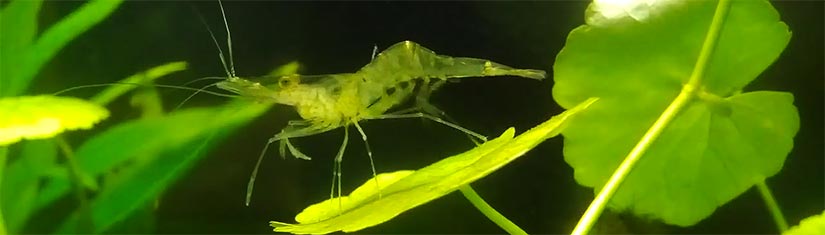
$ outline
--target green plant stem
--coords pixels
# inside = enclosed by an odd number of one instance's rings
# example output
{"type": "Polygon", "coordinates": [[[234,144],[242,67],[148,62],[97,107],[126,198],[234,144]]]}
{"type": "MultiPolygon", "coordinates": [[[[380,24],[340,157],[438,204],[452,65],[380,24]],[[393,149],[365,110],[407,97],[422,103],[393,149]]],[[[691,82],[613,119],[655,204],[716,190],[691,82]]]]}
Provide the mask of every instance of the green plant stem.
{"type": "Polygon", "coordinates": [[[468,199],[476,208],[497,225],[508,233],[511,234],[527,234],[527,233],[493,208],[487,203],[473,190],[469,184],[467,184],[459,188],[464,197],[468,199]]]}
{"type": "Polygon", "coordinates": [[[788,229],[788,225],[780,208],[778,204],[767,185],[766,186],[765,181],[762,181],[758,183],[757,182],[756,187],[763,199],[768,210],[771,214],[774,221],[780,233],[784,232],[788,229]]]}
{"type": "Polygon", "coordinates": [[[586,234],[590,231],[609,201],[615,193],[621,184],[641,157],[675,117],[696,97],[698,91],[700,91],[701,81],[716,45],[730,5],[730,0],[720,0],[715,11],[713,18],[693,71],[687,84],[684,85],[680,93],[665,110],[643,136],[637,144],[625,158],[595,198],[581,218],[571,234],[578,235],[586,234]]]}
{"type": "MultiPolygon", "coordinates": [[[[7,147],[3,146],[0,146],[0,196],[2,195],[2,186],[4,171],[6,165],[7,155],[7,151],[8,153],[7,147]]],[[[0,197],[0,230],[0,234],[8,234],[6,230],[4,216],[3,218],[2,203],[2,197],[0,197]]]]}
{"type": "Polygon", "coordinates": [[[688,86],[685,86],[680,94],[668,107],[632,150],[616,170],[605,185],[599,192],[582,217],[571,234],[578,235],[587,234],[598,219],[609,200],[613,195],[640,158],[663,131],[665,128],[690,101],[692,96],[692,91],[689,91],[688,86]]]}
{"type": "Polygon", "coordinates": [[[62,152],[67,161],[67,163],[74,190],[74,193],[76,198],[80,204],[79,206],[81,213],[81,221],[76,229],[76,233],[89,233],[94,230],[93,223],[91,218],[90,207],[89,203],[83,183],[83,179],[82,172],[74,159],[74,154],[72,149],[68,142],[60,136],[55,137],[55,142],[62,152]]]}

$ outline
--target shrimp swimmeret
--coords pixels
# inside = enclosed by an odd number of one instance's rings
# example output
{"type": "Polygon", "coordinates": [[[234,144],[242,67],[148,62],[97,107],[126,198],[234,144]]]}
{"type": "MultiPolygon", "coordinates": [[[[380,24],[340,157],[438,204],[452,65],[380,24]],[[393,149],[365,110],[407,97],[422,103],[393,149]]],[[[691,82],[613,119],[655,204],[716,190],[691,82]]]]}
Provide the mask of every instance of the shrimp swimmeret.
{"type": "Polygon", "coordinates": [[[332,198],[334,193],[337,179],[338,194],[340,198],[340,177],[342,157],[347,143],[348,128],[351,124],[356,127],[366,145],[374,176],[375,168],[366,135],[358,123],[363,120],[406,118],[426,118],[459,130],[482,141],[487,139],[483,136],[439,118],[443,113],[427,101],[431,92],[438,88],[451,78],[498,76],[516,76],[541,80],[547,75],[542,70],[516,69],[484,59],[452,57],[439,55],[430,50],[411,41],[404,41],[390,47],[379,54],[368,64],[355,73],[320,75],[291,75],[276,77],[260,77],[253,80],[232,76],[225,80],[217,83],[217,87],[246,97],[293,106],[304,120],[292,121],[279,133],[269,139],[253,171],[247,190],[247,205],[248,205],[258,167],[266,150],[271,143],[279,141],[282,157],[288,147],[291,154],[298,158],[310,159],[289,142],[290,138],[309,136],[343,127],[345,132],[343,142],[334,160],[332,198]],[[398,112],[386,113],[412,97],[415,93],[415,106],[398,112]]]}

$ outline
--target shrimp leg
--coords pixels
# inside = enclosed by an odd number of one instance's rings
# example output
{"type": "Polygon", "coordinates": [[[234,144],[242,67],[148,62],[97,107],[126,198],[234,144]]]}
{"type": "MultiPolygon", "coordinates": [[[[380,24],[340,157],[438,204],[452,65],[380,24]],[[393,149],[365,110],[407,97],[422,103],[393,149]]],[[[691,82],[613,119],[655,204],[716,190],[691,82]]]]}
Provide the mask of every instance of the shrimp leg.
{"type": "Polygon", "coordinates": [[[451,122],[455,122],[448,117],[447,117],[446,113],[430,103],[429,99],[433,91],[434,91],[442,86],[446,83],[446,80],[439,80],[431,85],[425,83],[419,91],[415,98],[415,106],[420,110],[425,113],[431,114],[431,115],[439,117],[443,117],[451,122]]]}
{"type": "MultiPolygon", "coordinates": [[[[412,110],[407,113],[413,113],[413,111],[418,110],[425,113],[433,116],[442,118],[448,122],[456,126],[460,126],[456,120],[452,118],[443,111],[428,101],[433,91],[438,89],[445,84],[449,80],[438,80],[431,85],[426,84],[422,86],[415,98],[415,105],[412,110]]],[[[478,141],[484,139],[477,139],[472,135],[465,132],[468,138],[478,146],[482,143],[478,141]]]]}
{"type": "Polygon", "coordinates": [[[279,153],[283,160],[284,157],[285,159],[286,153],[286,149],[288,149],[290,153],[291,154],[296,158],[304,160],[311,160],[311,157],[310,157],[302,152],[289,141],[289,139],[282,139],[279,143],[279,153]]]}
{"type": "Polygon", "coordinates": [[[366,118],[366,120],[396,119],[413,118],[426,118],[439,123],[457,130],[476,138],[484,142],[488,141],[486,137],[482,135],[452,123],[446,121],[440,118],[426,113],[420,112],[415,113],[401,114],[387,114],[366,118]]]}
{"type": "Polygon", "coordinates": [[[432,91],[438,88],[445,83],[445,80],[439,80],[430,87],[428,79],[424,79],[423,84],[416,98],[416,103],[415,107],[388,114],[384,114],[388,109],[404,101],[414,89],[413,85],[401,86],[396,86],[395,91],[390,94],[385,94],[377,101],[367,108],[367,112],[361,118],[365,120],[380,119],[422,118],[426,118],[437,122],[460,131],[482,141],[486,141],[486,137],[455,124],[444,120],[438,116],[447,118],[444,112],[434,106],[427,101],[432,91]]]}
{"type": "Polygon", "coordinates": [[[281,143],[287,145],[289,148],[291,153],[298,158],[303,158],[307,161],[309,157],[299,151],[287,141],[289,138],[293,138],[309,136],[325,132],[337,128],[328,126],[320,127],[315,125],[311,125],[307,127],[296,129],[295,127],[299,125],[303,121],[297,121],[295,122],[290,122],[286,128],[282,129],[280,133],[269,139],[260,154],[255,165],[248,182],[246,196],[245,205],[248,206],[251,200],[251,196],[254,189],[254,185],[260,165],[265,154],[271,144],[277,141],[281,141],[281,143]]]}
{"type": "MultiPolygon", "coordinates": [[[[370,118],[373,119],[383,119],[406,118],[416,118],[420,115],[430,114],[433,117],[439,117],[443,118],[443,121],[450,124],[454,126],[460,127],[457,121],[456,121],[444,112],[439,109],[431,104],[426,103],[430,105],[429,110],[425,110],[426,108],[422,106],[416,106],[404,109],[387,114],[384,115],[386,118],[377,117],[379,118],[370,118]],[[425,114],[416,114],[424,111],[425,114]]],[[[479,145],[485,140],[482,138],[477,139],[476,135],[466,132],[462,131],[469,139],[477,145],[479,145]]],[[[425,118],[431,119],[429,116],[425,118]]]]}
{"type": "Polygon", "coordinates": [[[375,185],[378,190],[378,195],[380,199],[382,196],[380,189],[380,186],[377,178],[377,174],[373,158],[373,156],[367,137],[365,133],[358,123],[356,122],[352,122],[360,134],[365,144],[366,151],[367,151],[369,159],[375,185]]]}
{"type": "Polygon", "coordinates": [[[307,122],[300,120],[293,120],[288,123],[287,127],[281,130],[281,132],[268,140],[268,144],[274,143],[275,141],[279,141],[280,149],[279,147],[279,152],[282,158],[286,157],[284,149],[288,148],[290,152],[294,157],[305,160],[311,160],[311,158],[304,154],[294,146],[293,146],[289,140],[291,138],[295,138],[309,136],[318,134],[337,128],[328,126],[320,127],[316,125],[311,125],[301,128],[295,128],[298,126],[302,126],[307,125],[307,122]]]}
{"type": "Polygon", "coordinates": [[[349,135],[348,130],[348,126],[344,126],[344,137],[341,145],[334,159],[333,174],[331,187],[330,198],[331,199],[335,198],[335,189],[337,184],[338,192],[337,192],[339,207],[339,214],[342,207],[342,199],[341,194],[342,188],[341,184],[342,166],[343,157],[346,147],[348,143],[348,137],[349,135]]]}

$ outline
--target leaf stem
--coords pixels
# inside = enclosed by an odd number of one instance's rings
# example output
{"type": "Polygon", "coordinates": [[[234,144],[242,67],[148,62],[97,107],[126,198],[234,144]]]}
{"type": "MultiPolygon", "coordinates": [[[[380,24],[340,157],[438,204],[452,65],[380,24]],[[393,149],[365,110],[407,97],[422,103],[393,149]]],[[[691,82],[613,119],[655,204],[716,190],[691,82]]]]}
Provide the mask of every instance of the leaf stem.
{"type": "Polygon", "coordinates": [[[680,93],[664,111],[625,158],[595,198],[581,218],[571,234],[578,235],[586,234],[590,231],[611,198],[629,173],[641,157],[675,117],[692,101],[700,89],[702,79],[714,49],[716,45],[730,5],[730,0],[720,0],[716,9],[710,26],[693,71],[687,83],[683,87],[680,93]]]}
{"type": "MultiPolygon", "coordinates": [[[[0,195],[2,195],[2,185],[4,172],[6,164],[8,150],[6,146],[0,146],[0,195]]],[[[6,230],[5,221],[3,216],[2,205],[2,199],[0,196],[0,234],[8,234],[6,230]]]]}
{"type": "Polygon", "coordinates": [[[712,21],[693,71],[687,85],[697,87],[701,85],[701,81],[704,76],[707,67],[714,50],[718,42],[719,36],[723,27],[724,22],[730,7],[730,0],[720,0],[717,5],[712,21]]]}
{"type": "Polygon", "coordinates": [[[483,214],[487,217],[497,225],[504,230],[509,234],[527,234],[527,233],[493,208],[480,197],[472,188],[468,183],[467,185],[461,186],[459,189],[464,196],[466,198],[483,214]]]}
{"type": "Polygon", "coordinates": [[[667,125],[675,118],[679,111],[685,107],[691,100],[693,92],[687,90],[696,90],[686,85],[680,94],[667,108],[659,118],[631,151],[614,173],[590,205],[576,226],[572,234],[577,235],[587,234],[595,223],[605,207],[608,201],[613,195],[640,158],[664,130],[667,125]]]}
{"type": "Polygon", "coordinates": [[[73,150],[66,140],[61,136],[56,136],[54,139],[66,159],[70,175],[73,185],[75,196],[79,203],[80,219],[79,225],[74,232],[81,233],[90,233],[94,228],[93,221],[91,217],[91,212],[86,192],[84,187],[83,180],[84,178],[82,172],[74,158],[73,150]]]}
{"type": "Polygon", "coordinates": [[[782,233],[788,230],[788,225],[780,208],[777,202],[773,196],[765,181],[762,181],[758,183],[757,182],[756,187],[762,197],[769,212],[770,212],[779,232],[782,233]]]}

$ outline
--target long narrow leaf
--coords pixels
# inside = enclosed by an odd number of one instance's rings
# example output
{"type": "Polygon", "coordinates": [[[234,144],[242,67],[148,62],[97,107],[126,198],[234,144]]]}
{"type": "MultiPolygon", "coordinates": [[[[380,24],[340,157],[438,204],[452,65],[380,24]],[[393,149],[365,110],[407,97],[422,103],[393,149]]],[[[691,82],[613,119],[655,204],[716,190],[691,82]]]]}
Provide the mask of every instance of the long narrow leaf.
{"type": "Polygon", "coordinates": [[[399,171],[376,176],[379,186],[375,187],[375,179],[368,180],[348,196],[330,199],[308,207],[294,218],[300,224],[290,224],[272,221],[271,224],[276,232],[287,232],[299,234],[324,234],[338,231],[353,232],[388,221],[401,213],[450,193],[491,173],[526,153],[540,143],[549,138],[558,135],[572,117],[595,102],[597,98],[592,98],[569,110],[513,138],[514,131],[512,127],[499,137],[466,152],[445,159],[415,171],[399,171]]]}
{"type": "MultiPolygon", "coordinates": [[[[122,125],[96,137],[81,147],[78,152],[78,158],[85,171],[95,174],[117,165],[118,161],[104,161],[103,158],[122,161],[130,157],[162,151],[163,153],[136,167],[129,168],[129,172],[125,173],[98,194],[91,203],[91,210],[95,233],[102,233],[121,220],[148,203],[168,187],[208,151],[220,139],[233,130],[263,113],[268,105],[247,104],[242,107],[233,105],[227,107],[187,110],[162,118],[147,119],[122,125]],[[191,127],[191,123],[200,123],[203,127],[191,127]],[[122,144],[125,140],[135,140],[130,144],[122,144]]],[[[79,212],[75,212],[61,227],[60,232],[72,232],[77,223],[79,212]]]]}
{"type": "Polygon", "coordinates": [[[83,5],[80,9],[76,10],[56,24],[49,28],[22,54],[23,63],[21,67],[15,68],[21,70],[17,82],[8,89],[13,94],[19,94],[23,92],[40,69],[48,61],[69,42],[82,33],[103,20],[118,7],[123,0],[92,0],[83,5]]]}
{"type": "Polygon", "coordinates": [[[0,12],[0,79],[0,97],[11,96],[17,93],[12,91],[21,85],[18,84],[28,82],[20,78],[22,63],[22,57],[31,44],[37,31],[37,17],[42,1],[38,0],[18,0],[8,3],[0,12]]]}
{"type": "MultiPolygon", "coordinates": [[[[76,152],[78,164],[82,171],[92,176],[98,176],[139,156],[158,156],[172,149],[179,149],[184,145],[191,144],[193,140],[199,139],[212,134],[216,131],[225,130],[251,120],[265,111],[269,105],[243,103],[243,105],[232,104],[225,107],[184,110],[164,117],[143,119],[122,124],[96,136],[79,147],[76,152]]],[[[45,186],[38,198],[36,208],[43,208],[69,192],[70,182],[63,180],[55,179],[45,186]]],[[[204,155],[201,151],[198,156],[204,155]]]]}
{"type": "Polygon", "coordinates": [[[51,139],[39,140],[29,141],[22,143],[22,150],[19,158],[8,165],[4,172],[1,191],[2,195],[2,212],[5,216],[5,221],[9,232],[14,233],[19,231],[34,211],[33,205],[41,182],[47,175],[50,170],[57,167],[57,151],[56,147],[51,139]]]}

